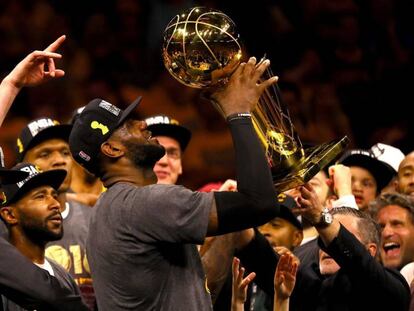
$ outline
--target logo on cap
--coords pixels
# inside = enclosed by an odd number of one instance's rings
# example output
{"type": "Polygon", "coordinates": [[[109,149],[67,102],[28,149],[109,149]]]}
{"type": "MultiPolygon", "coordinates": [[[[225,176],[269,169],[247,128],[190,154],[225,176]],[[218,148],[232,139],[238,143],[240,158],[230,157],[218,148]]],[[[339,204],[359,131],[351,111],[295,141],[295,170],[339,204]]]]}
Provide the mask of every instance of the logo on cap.
{"type": "Polygon", "coordinates": [[[85,151],[80,151],[79,154],[80,157],[86,161],[90,161],[91,157],[84,152],[85,151]]]}
{"type": "Polygon", "coordinates": [[[20,170],[25,172],[29,173],[29,176],[25,179],[15,184],[20,188],[30,179],[34,176],[40,173],[40,169],[36,166],[29,165],[29,166],[22,167],[20,170]]]}
{"type": "Polygon", "coordinates": [[[30,132],[33,137],[35,136],[41,131],[46,128],[56,125],[60,124],[59,123],[58,121],[47,118],[43,119],[42,119],[34,121],[28,124],[28,126],[27,126],[30,132]]]}
{"type": "Polygon", "coordinates": [[[161,116],[148,117],[150,118],[145,119],[145,121],[147,124],[147,126],[159,124],[166,124],[179,125],[179,123],[177,120],[167,117],[169,116],[165,116],[159,115],[161,116]]]}
{"type": "Polygon", "coordinates": [[[109,130],[107,126],[102,124],[95,120],[91,122],[91,128],[94,129],[100,129],[102,131],[102,135],[108,134],[109,130]]]}
{"type": "Polygon", "coordinates": [[[24,148],[22,143],[19,137],[17,140],[17,142],[18,152],[21,153],[24,151],[24,148]]]}
{"type": "Polygon", "coordinates": [[[99,108],[100,107],[115,115],[115,116],[119,116],[121,109],[117,107],[106,101],[102,100],[99,104],[99,108]]]}

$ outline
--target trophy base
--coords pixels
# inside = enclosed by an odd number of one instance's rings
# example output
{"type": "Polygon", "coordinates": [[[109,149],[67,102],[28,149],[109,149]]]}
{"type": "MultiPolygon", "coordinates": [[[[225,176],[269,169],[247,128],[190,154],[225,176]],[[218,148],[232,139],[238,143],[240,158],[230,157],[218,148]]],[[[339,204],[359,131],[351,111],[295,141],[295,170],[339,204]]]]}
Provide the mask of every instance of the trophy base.
{"type": "MultiPolygon", "coordinates": [[[[331,163],[339,157],[347,146],[349,142],[348,136],[344,136],[343,138],[309,148],[305,149],[305,155],[292,169],[287,175],[281,176],[272,171],[275,188],[279,193],[299,186],[304,184],[312,178],[321,170],[326,166],[331,163]]],[[[274,170],[278,170],[276,166],[274,170]]]]}

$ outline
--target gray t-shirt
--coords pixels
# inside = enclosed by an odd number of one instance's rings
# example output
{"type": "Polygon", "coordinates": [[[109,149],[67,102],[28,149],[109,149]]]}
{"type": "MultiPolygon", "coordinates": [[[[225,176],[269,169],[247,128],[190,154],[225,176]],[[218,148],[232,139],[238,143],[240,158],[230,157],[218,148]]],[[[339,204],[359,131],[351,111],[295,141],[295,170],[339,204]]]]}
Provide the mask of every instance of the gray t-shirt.
{"type": "Polygon", "coordinates": [[[68,213],[63,220],[64,233],[62,239],[48,243],[46,249],[46,257],[54,260],[68,271],[72,276],[80,289],[82,297],[85,302],[92,310],[95,304],[95,298],[90,270],[88,260],[86,254],[86,240],[88,235],[89,223],[92,212],[92,208],[74,201],[69,201],[65,210],[62,214],[68,213]]]}
{"type": "Polygon", "coordinates": [[[169,185],[154,185],[138,187],[128,183],[117,183],[102,194],[93,210],[87,243],[87,251],[93,277],[99,311],[110,310],[212,310],[211,299],[207,289],[205,276],[196,244],[202,244],[207,231],[208,218],[213,198],[213,193],[193,192],[181,186],[169,185]]]}

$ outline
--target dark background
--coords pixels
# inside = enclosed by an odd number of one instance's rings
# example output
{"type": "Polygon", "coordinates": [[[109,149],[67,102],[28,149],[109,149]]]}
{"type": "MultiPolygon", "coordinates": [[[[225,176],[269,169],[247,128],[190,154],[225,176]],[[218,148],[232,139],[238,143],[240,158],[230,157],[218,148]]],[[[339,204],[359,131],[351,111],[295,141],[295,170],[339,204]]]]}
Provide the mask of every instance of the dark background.
{"type": "Polygon", "coordinates": [[[271,61],[273,72],[280,77],[279,85],[300,137],[307,143],[320,143],[347,135],[351,140],[351,147],[368,148],[379,141],[399,148],[405,153],[412,151],[413,125],[408,111],[412,109],[414,29],[414,1],[392,0],[295,0],[245,2],[241,1],[152,1],[122,0],[104,1],[0,0],[0,73],[3,78],[28,52],[44,48],[62,34],[67,34],[67,39],[60,51],[65,57],[56,64],[67,72],[64,78],[39,87],[22,90],[0,130],[0,143],[6,150],[7,164],[12,165],[14,161],[13,147],[18,133],[27,122],[37,117],[50,116],[67,123],[76,108],[84,105],[97,96],[122,107],[133,101],[137,95],[144,95],[144,101],[138,112],[138,118],[160,113],[170,114],[193,131],[193,137],[184,159],[184,175],[181,182],[194,189],[208,182],[233,177],[234,171],[231,140],[225,123],[210,105],[199,100],[199,91],[180,85],[164,69],[161,58],[162,31],[174,15],[196,5],[201,5],[222,10],[235,21],[248,54],[261,58],[265,53],[271,61]]]}

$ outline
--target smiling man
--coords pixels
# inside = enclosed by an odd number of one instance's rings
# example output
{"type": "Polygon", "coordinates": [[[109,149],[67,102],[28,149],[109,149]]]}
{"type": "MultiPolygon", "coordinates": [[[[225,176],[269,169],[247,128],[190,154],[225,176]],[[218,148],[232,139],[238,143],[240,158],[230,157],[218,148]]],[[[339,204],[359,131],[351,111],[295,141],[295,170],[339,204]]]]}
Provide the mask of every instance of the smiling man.
{"type": "Polygon", "coordinates": [[[380,233],[374,220],[365,212],[348,207],[333,208],[330,212],[325,210],[311,186],[307,184],[301,188],[301,196],[298,201],[300,205],[303,217],[314,224],[319,234],[318,243],[320,247],[318,267],[311,267],[299,268],[296,286],[292,295],[290,308],[293,310],[408,310],[410,295],[409,287],[403,276],[397,270],[384,267],[377,259],[377,254],[380,248],[380,233]]]}
{"type": "Polygon", "coordinates": [[[386,194],[382,195],[373,202],[370,207],[374,212],[375,217],[381,228],[381,243],[380,254],[382,263],[389,268],[400,269],[407,264],[414,261],[414,232],[414,202],[409,196],[396,193],[391,194],[386,194]]]}
{"type": "Polygon", "coordinates": [[[157,177],[157,183],[162,184],[176,184],[179,177],[183,172],[182,163],[182,155],[186,148],[191,138],[191,132],[186,128],[180,125],[178,121],[165,115],[159,115],[146,118],[147,129],[151,132],[152,137],[156,138],[161,145],[165,148],[165,154],[162,158],[158,160],[154,166],[154,171],[157,177]]]}

